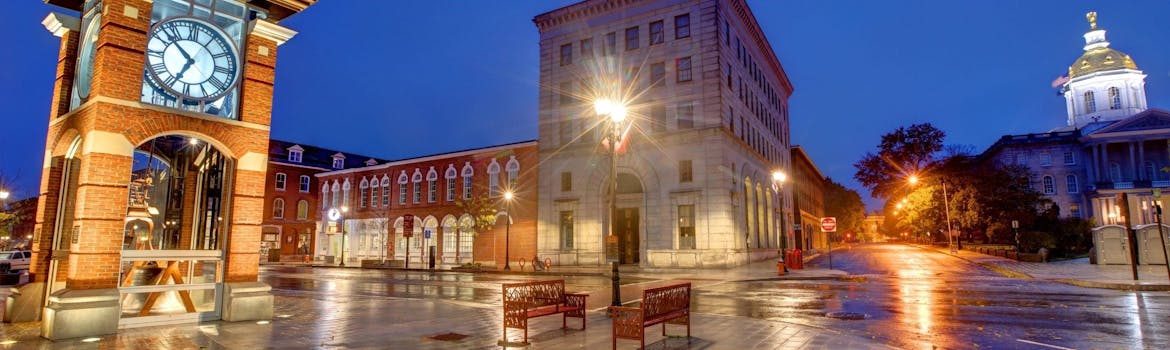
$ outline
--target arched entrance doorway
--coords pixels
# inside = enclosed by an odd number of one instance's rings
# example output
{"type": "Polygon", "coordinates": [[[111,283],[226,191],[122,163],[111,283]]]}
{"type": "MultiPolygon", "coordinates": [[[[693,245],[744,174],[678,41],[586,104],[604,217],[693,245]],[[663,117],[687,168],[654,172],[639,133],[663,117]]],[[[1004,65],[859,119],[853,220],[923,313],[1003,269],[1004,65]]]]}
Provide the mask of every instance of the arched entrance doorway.
{"type": "Polygon", "coordinates": [[[642,236],[643,219],[642,221],[644,199],[642,184],[634,175],[626,173],[619,173],[617,177],[616,208],[612,216],[612,233],[618,237],[619,255],[619,264],[637,264],[641,262],[643,251],[642,236]]]}
{"type": "Polygon", "coordinates": [[[169,135],[155,138],[136,147],[133,155],[123,235],[119,285],[121,318],[121,325],[146,324],[183,319],[198,320],[220,319],[224,269],[224,248],[230,220],[230,192],[234,162],[204,140],[183,136],[169,135]]]}

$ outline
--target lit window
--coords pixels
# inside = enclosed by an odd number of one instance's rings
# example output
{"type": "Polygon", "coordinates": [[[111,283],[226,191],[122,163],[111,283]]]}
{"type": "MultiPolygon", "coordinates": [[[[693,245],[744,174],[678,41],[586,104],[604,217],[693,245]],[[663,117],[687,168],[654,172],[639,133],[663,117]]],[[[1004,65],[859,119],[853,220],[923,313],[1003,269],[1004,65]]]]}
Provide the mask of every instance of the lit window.
{"type": "Polygon", "coordinates": [[[678,208],[679,245],[679,249],[695,249],[695,235],[694,212],[694,205],[679,205],[678,208]]]}
{"type": "Polygon", "coordinates": [[[1081,211],[1078,203],[1070,203],[1068,207],[1069,207],[1069,216],[1075,218],[1080,218],[1081,216],[1081,211]]]}
{"type": "Polygon", "coordinates": [[[561,240],[561,248],[566,249],[573,248],[574,242],[574,224],[573,211],[560,211],[559,219],[559,228],[561,240]]]}
{"type": "Polygon", "coordinates": [[[309,206],[308,202],[305,200],[300,200],[297,205],[297,220],[307,220],[308,216],[309,206]]]}
{"type": "Polygon", "coordinates": [[[664,22],[660,20],[660,21],[651,22],[649,26],[650,36],[650,45],[661,44],[664,40],[664,22]]]}
{"type": "Polygon", "coordinates": [[[276,190],[281,191],[285,190],[286,182],[286,174],[282,173],[277,173],[275,176],[275,186],[276,190]]]}
{"type": "Polygon", "coordinates": [[[692,77],[691,72],[691,57],[686,57],[680,58],[676,61],[676,74],[677,82],[682,82],[691,81],[692,77]]]}
{"type": "Polygon", "coordinates": [[[683,14],[675,17],[675,33],[676,39],[686,38],[690,36],[690,21],[689,14],[683,14]]]}

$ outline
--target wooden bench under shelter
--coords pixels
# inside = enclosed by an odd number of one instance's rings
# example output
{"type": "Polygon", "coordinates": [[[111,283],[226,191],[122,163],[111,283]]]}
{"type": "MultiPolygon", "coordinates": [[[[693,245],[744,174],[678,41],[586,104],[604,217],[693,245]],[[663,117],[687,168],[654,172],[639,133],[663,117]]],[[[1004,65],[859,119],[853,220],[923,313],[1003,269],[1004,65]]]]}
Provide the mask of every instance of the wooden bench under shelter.
{"type": "Polygon", "coordinates": [[[507,342],[507,328],[524,328],[524,344],[528,341],[528,319],[548,315],[562,314],[562,328],[567,328],[567,317],[581,318],[582,329],[585,330],[585,310],[587,294],[579,293],[565,293],[564,280],[549,280],[519,283],[507,283],[502,285],[503,313],[503,341],[507,342]]]}
{"type": "Polygon", "coordinates": [[[609,308],[613,315],[612,346],[616,349],[617,338],[636,340],[641,340],[641,348],[645,349],[645,328],[658,324],[662,324],[662,335],[666,337],[666,324],[686,325],[688,342],[690,342],[690,331],[689,312],[691,292],[690,282],[662,287],[644,290],[641,304],[637,307],[617,307],[613,306],[609,308]]]}

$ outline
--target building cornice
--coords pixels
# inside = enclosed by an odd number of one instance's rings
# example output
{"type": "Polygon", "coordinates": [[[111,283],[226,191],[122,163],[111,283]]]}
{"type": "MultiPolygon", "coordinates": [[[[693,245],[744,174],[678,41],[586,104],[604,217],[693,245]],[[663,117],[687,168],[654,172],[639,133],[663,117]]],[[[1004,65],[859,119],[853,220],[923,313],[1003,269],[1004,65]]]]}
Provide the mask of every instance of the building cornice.
{"type": "Polygon", "coordinates": [[[732,10],[742,22],[746,24],[750,39],[755,42],[757,47],[766,50],[765,54],[767,62],[778,75],[784,88],[789,96],[793,93],[794,88],[786,73],[775,54],[775,50],[771,47],[754,15],[744,0],[725,0],[730,5],[732,10]]]}
{"type": "Polygon", "coordinates": [[[46,29],[56,37],[62,37],[70,31],[79,31],[80,25],[80,18],[57,12],[50,12],[41,22],[46,29]]]}
{"type": "Polygon", "coordinates": [[[472,155],[482,153],[496,152],[511,149],[538,145],[536,140],[520,142],[474,149],[432,155],[420,157],[387,162],[380,165],[340,170],[315,174],[318,177],[323,177],[348,174],[360,172],[381,170],[399,166],[425,162],[448,158],[454,158],[472,155]]]}
{"type": "Polygon", "coordinates": [[[251,34],[259,36],[266,39],[274,41],[279,47],[299,33],[296,31],[265,20],[257,19],[253,21],[253,29],[251,34]]]}

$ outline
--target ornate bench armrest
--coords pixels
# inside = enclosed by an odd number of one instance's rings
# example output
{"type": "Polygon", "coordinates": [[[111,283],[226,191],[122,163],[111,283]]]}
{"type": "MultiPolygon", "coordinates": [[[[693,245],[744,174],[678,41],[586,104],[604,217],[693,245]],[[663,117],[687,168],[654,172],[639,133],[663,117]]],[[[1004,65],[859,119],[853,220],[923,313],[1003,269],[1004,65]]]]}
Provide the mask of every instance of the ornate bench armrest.
{"type": "Polygon", "coordinates": [[[640,339],[643,335],[644,330],[643,319],[643,311],[641,308],[623,307],[617,307],[611,306],[609,309],[613,316],[613,333],[614,337],[633,338],[640,339]]]}
{"type": "Polygon", "coordinates": [[[579,306],[584,307],[586,302],[586,298],[590,295],[583,293],[565,293],[565,300],[567,305],[574,306],[579,306]]]}

